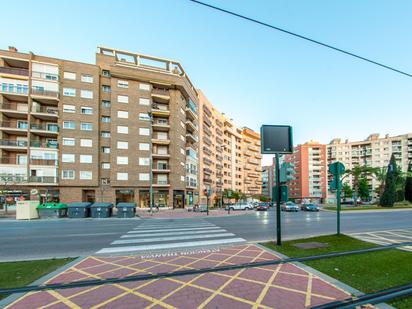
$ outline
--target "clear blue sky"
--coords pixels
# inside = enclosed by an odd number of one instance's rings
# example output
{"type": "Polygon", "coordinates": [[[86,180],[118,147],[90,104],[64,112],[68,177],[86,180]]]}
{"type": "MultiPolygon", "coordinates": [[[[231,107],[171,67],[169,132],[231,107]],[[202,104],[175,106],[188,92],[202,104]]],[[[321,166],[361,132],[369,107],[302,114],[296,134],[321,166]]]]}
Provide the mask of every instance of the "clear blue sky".
{"type": "MultiPolygon", "coordinates": [[[[412,79],[289,36],[197,5],[185,0],[114,1],[25,1],[24,9],[15,14],[2,14],[3,28],[0,35],[0,48],[6,49],[8,45],[15,45],[19,50],[80,61],[94,63],[96,45],[102,45],[180,60],[197,88],[201,88],[218,109],[232,116],[236,123],[258,130],[261,124],[291,124],[294,128],[296,144],[312,139],[327,143],[335,136],[353,140],[364,139],[371,132],[397,134],[412,132],[412,79]]],[[[206,0],[211,3],[343,48],[412,73],[412,1],[351,0],[339,1],[260,1],[230,0],[222,1],[206,0]]]]}

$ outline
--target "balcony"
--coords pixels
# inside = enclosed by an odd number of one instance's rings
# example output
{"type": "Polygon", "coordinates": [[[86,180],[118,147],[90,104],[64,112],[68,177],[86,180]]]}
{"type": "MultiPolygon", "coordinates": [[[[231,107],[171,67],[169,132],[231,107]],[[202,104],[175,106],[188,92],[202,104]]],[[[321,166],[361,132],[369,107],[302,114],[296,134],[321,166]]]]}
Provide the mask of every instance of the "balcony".
{"type": "Polygon", "coordinates": [[[54,149],[58,149],[58,145],[57,141],[49,141],[45,142],[37,141],[31,141],[30,146],[30,147],[35,148],[45,148],[54,149]]]}
{"type": "Polygon", "coordinates": [[[208,147],[204,146],[203,145],[203,150],[205,154],[209,156],[213,154],[212,153],[211,151],[208,147]]]}
{"type": "Polygon", "coordinates": [[[205,105],[203,105],[203,110],[207,116],[212,117],[212,113],[209,108],[205,105]]]}
{"type": "Polygon", "coordinates": [[[155,180],[154,184],[153,182],[153,187],[169,187],[170,185],[169,181],[167,180],[155,180]]]}
{"type": "Polygon", "coordinates": [[[254,159],[248,159],[248,163],[256,165],[258,164],[258,161],[254,159]]]}
{"type": "Polygon", "coordinates": [[[250,151],[246,151],[244,154],[244,156],[250,157],[252,154],[250,151]]]}
{"type": "Polygon", "coordinates": [[[258,178],[259,176],[259,174],[258,173],[248,172],[248,177],[254,178],[258,178]]]}
{"type": "Polygon", "coordinates": [[[194,131],[193,132],[198,130],[198,129],[197,125],[192,122],[193,121],[187,120],[186,123],[186,127],[190,129],[192,130],[190,131],[194,131]]]}
{"type": "Polygon", "coordinates": [[[186,112],[186,116],[187,114],[188,118],[193,120],[197,119],[197,117],[196,110],[193,109],[188,106],[187,106],[185,110],[186,112]]]}
{"type": "Polygon", "coordinates": [[[152,138],[152,143],[155,144],[162,145],[166,145],[170,144],[170,140],[169,138],[165,139],[161,138],[163,139],[156,138],[152,138]]]}
{"type": "Polygon", "coordinates": [[[211,169],[207,168],[203,168],[203,170],[204,174],[211,175],[213,172],[211,169]]]}
{"type": "Polygon", "coordinates": [[[32,115],[39,119],[46,120],[57,120],[59,116],[58,113],[59,113],[57,108],[48,106],[33,106],[32,109],[31,115],[32,115]]]}
{"type": "Polygon", "coordinates": [[[2,121],[4,122],[0,122],[0,129],[4,132],[10,134],[27,136],[28,126],[27,122],[18,122],[2,121]]]}
{"type": "Polygon", "coordinates": [[[260,154],[255,154],[255,157],[258,159],[262,159],[262,155],[260,154]]]}
{"type": "Polygon", "coordinates": [[[3,139],[1,140],[0,141],[0,149],[15,150],[19,151],[24,150],[26,150],[28,143],[27,141],[11,140],[7,140],[3,139]]]}
{"type": "Polygon", "coordinates": [[[11,165],[26,165],[27,163],[27,159],[24,155],[24,157],[1,157],[0,160],[0,164],[11,165]]]}
{"type": "Polygon", "coordinates": [[[0,93],[7,95],[7,96],[10,100],[17,101],[27,101],[28,89],[28,85],[19,83],[20,82],[15,80],[16,84],[6,83],[2,82],[0,90],[0,93]]]}
{"type": "Polygon", "coordinates": [[[152,157],[155,158],[169,158],[170,156],[170,154],[166,153],[167,154],[161,153],[152,153],[152,157]]]}
{"type": "Polygon", "coordinates": [[[5,184],[7,183],[9,185],[22,185],[27,182],[27,176],[24,174],[0,174],[0,183],[5,184]]]}
{"type": "Polygon", "coordinates": [[[207,126],[211,127],[212,126],[212,122],[206,117],[203,117],[203,121],[207,126]]]}
{"type": "Polygon", "coordinates": [[[158,165],[154,165],[152,171],[155,173],[169,173],[170,171],[170,169],[168,165],[166,164],[156,164],[158,165]]]}
{"type": "Polygon", "coordinates": [[[152,105],[152,109],[151,111],[153,116],[161,116],[168,117],[170,114],[170,110],[168,109],[163,109],[159,108],[157,104],[153,103],[152,105]]]}
{"type": "Polygon", "coordinates": [[[32,87],[31,94],[31,96],[37,100],[38,101],[46,103],[57,103],[59,100],[59,92],[56,91],[46,90],[40,87],[32,87]]]}
{"type": "Polygon", "coordinates": [[[204,156],[203,161],[206,165],[210,165],[213,164],[213,161],[205,157],[204,156]]]}
{"type": "Polygon", "coordinates": [[[50,81],[58,81],[59,79],[59,75],[57,74],[42,72],[33,71],[32,74],[32,78],[45,80],[50,81]]]}
{"type": "Polygon", "coordinates": [[[155,120],[152,124],[153,129],[156,129],[158,131],[168,131],[170,129],[170,125],[169,125],[168,121],[163,121],[155,120]]]}
{"type": "Polygon", "coordinates": [[[203,137],[203,141],[206,145],[211,146],[212,144],[212,143],[211,139],[205,136],[203,137]]]}
{"type": "Polygon", "coordinates": [[[197,136],[193,135],[194,134],[187,133],[186,136],[186,141],[190,142],[191,143],[197,143],[198,141],[198,140],[197,136]]]}
{"type": "Polygon", "coordinates": [[[191,189],[196,189],[197,187],[197,183],[195,182],[186,182],[186,188],[191,189]]]}
{"type": "Polygon", "coordinates": [[[19,103],[21,104],[13,103],[4,103],[0,104],[0,112],[1,112],[6,116],[12,118],[23,119],[27,119],[28,109],[28,104],[26,103],[19,103]]]}
{"type": "Polygon", "coordinates": [[[7,77],[15,78],[16,76],[16,75],[20,77],[24,77],[28,78],[29,74],[29,70],[27,69],[20,68],[4,67],[0,67],[0,76],[7,77]]]}
{"type": "Polygon", "coordinates": [[[31,158],[30,160],[30,164],[32,165],[45,166],[57,166],[57,160],[53,159],[35,158],[31,158]]]}
{"type": "Polygon", "coordinates": [[[160,101],[166,103],[170,100],[170,95],[169,90],[165,89],[157,88],[153,88],[151,94],[152,97],[155,98],[160,101]]]}
{"type": "Polygon", "coordinates": [[[29,178],[29,182],[33,183],[46,184],[58,184],[58,177],[50,176],[30,176],[29,178]]]}
{"type": "Polygon", "coordinates": [[[203,178],[203,182],[207,184],[211,184],[212,183],[212,179],[210,178],[203,178]]]}
{"type": "Polygon", "coordinates": [[[207,136],[211,136],[212,135],[212,131],[206,126],[203,126],[203,131],[207,136]]]}
{"type": "Polygon", "coordinates": [[[55,137],[57,134],[58,136],[59,128],[57,125],[58,124],[49,124],[45,125],[37,124],[31,124],[31,133],[33,133],[41,136],[50,137],[55,137]]]}

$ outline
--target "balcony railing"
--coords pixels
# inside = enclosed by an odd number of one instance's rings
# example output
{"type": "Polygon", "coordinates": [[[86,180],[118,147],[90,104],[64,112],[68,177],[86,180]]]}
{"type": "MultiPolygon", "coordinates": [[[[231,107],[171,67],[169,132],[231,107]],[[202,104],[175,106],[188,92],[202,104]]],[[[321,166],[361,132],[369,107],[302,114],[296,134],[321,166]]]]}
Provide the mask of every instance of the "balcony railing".
{"type": "Polygon", "coordinates": [[[46,90],[42,88],[32,87],[32,94],[35,95],[41,96],[50,97],[54,99],[58,99],[59,97],[59,92],[56,91],[46,90]]]}
{"type": "Polygon", "coordinates": [[[0,90],[5,93],[18,94],[22,94],[27,95],[28,93],[28,86],[26,85],[20,84],[14,85],[16,84],[2,83],[1,86],[0,90]]]}
{"type": "Polygon", "coordinates": [[[157,95],[166,96],[170,96],[169,90],[157,88],[153,88],[152,90],[152,94],[157,95]]]}
{"type": "Polygon", "coordinates": [[[54,81],[58,81],[59,80],[59,76],[56,74],[48,73],[44,72],[40,72],[34,71],[32,73],[32,77],[37,78],[48,80],[54,81]]]}
{"type": "Polygon", "coordinates": [[[32,112],[39,113],[45,113],[54,115],[58,115],[58,109],[47,106],[33,106],[32,108],[32,112]]]}
{"type": "Polygon", "coordinates": [[[30,176],[29,178],[29,182],[38,183],[48,183],[57,184],[58,180],[58,178],[57,177],[49,176],[30,176]]]}
{"type": "Polygon", "coordinates": [[[56,142],[49,141],[47,142],[35,141],[31,141],[30,145],[31,147],[40,148],[49,148],[56,149],[58,148],[58,144],[56,140],[56,142]]]}
{"type": "Polygon", "coordinates": [[[211,169],[207,168],[203,168],[204,173],[210,175],[211,175],[213,171],[211,169]]]}
{"type": "Polygon", "coordinates": [[[18,105],[14,103],[15,104],[9,103],[4,103],[0,104],[0,109],[7,110],[11,110],[21,112],[28,112],[28,105],[26,104],[22,105],[18,105]]]}
{"type": "Polygon", "coordinates": [[[38,130],[51,132],[55,132],[55,133],[59,132],[59,130],[58,126],[38,125],[40,124],[31,124],[31,129],[34,130],[38,130]]]}
{"type": "Polygon", "coordinates": [[[27,141],[9,140],[0,140],[0,146],[4,146],[21,147],[27,147],[28,143],[27,141]]]}
{"type": "Polygon", "coordinates": [[[41,165],[52,166],[56,166],[57,164],[57,160],[53,159],[35,158],[31,158],[30,160],[30,164],[35,165],[41,165]]]}
{"type": "Polygon", "coordinates": [[[27,76],[29,75],[29,71],[26,69],[18,68],[0,67],[0,73],[3,73],[16,75],[27,76]]]}
{"type": "Polygon", "coordinates": [[[161,170],[169,170],[169,166],[166,164],[159,164],[155,166],[154,165],[154,169],[161,170]]]}
{"type": "Polygon", "coordinates": [[[169,181],[167,180],[157,180],[155,183],[155,184],[160,185],[168,185],[169,183],[169,181]]]}
{"type": "Polygon", "coordinates": [[[24,165],[26,164],[26,160],[20,157],[21,158],[15,157],[1,157],[0,160],[0,164],[11,164],[20,165],[24,165]]]}
{"type": "Polygon", "coordinates": [[[22,123],[18,123],[18,122],[13,123],[8,121],[2,121],[4,122],[0,122],[0,127],[6,128],[23,129],[28,129],[28,124],[26,122],[22,123]]]}

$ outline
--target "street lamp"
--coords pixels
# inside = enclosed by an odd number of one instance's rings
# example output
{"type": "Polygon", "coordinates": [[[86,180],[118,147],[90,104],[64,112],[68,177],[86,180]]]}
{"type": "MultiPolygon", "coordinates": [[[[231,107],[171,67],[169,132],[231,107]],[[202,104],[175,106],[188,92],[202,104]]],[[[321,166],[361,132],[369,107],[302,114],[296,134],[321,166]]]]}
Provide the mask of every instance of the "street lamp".
{"type": "Polygon", "coordinates": [[[149,113],[148,113],[150,120],[149,130],[150,142],[149,167],[150,165],[149,178],[149,186],[150,184],[149,191],[149,200],[150,214],[153,215],[153,144],[152,137],[153,131],[152,127],[153,121],[152,106],[149,113]]]}

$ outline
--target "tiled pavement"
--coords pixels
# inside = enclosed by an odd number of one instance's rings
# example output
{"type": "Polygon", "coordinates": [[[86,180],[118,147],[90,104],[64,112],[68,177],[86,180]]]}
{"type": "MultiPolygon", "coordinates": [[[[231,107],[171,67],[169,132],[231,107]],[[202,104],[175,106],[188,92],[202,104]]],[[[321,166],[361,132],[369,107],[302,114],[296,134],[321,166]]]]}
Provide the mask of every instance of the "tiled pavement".
{"type": "MultiPolygon", "coordinates": [[[[381,245],[387,245],[405,242],[412,242],[412,229],[395,229],[393,230],[386,230],[371,232],[353,233],[349,235],[353,237],[364,241],[373,243],[381,245]]],[[[399,249],[412,252],[412,246],[404,246],[399,248],[399,249]]]]}
{"type": "MultiPolygon", "coordinates": [[[[155,308],[282,308],[289,309],[304,308],[350,297],[348,293],[293,264],[283,264],[254,268],[244,269],[141,281],[80,288],[36,292],[27,294],[10,305],[6,308],[155,308]]],[[[280,259],[276,255],[251,244],[232,246],[201,252],[178,252],[163,256],[90,256],[50,280],[46,283],[54,283],[101,278],[120,277],[134,275],[208,267],[274,259],[280,259]]]]}

